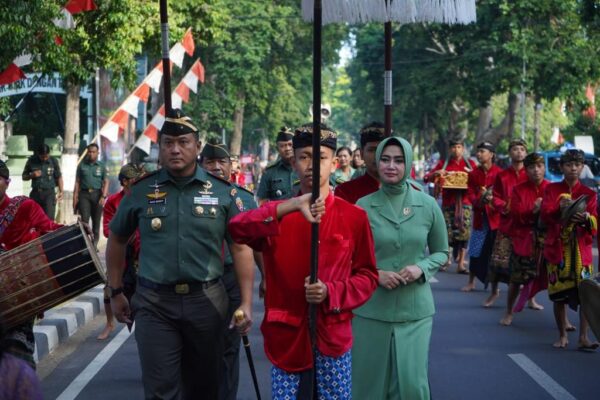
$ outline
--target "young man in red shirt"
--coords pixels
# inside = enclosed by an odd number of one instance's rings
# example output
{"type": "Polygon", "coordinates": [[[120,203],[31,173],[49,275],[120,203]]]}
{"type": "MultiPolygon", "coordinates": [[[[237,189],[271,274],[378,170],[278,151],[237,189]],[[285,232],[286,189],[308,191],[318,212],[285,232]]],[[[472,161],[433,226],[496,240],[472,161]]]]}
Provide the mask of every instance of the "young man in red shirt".
{"type": "MultiPolygon", "coordinates": [[[[453,257],[457,263],[457,273],[469,273],[464,266],[466,251],[471,232],[472,210],[472,206],[466,189],[442,189],[442,208],[448,232],[449,244],[452,248],[453,257]]],[[[456,138],[449,141],[449,152],[447,160],[440,160],[436,165],[424,178],[424,182],[434,182],[439,185],[439,179],[445,178],[449,173],[462,172],[468,174],[477,167],[475,162],[464,157],[464,140],[456,138]]],[[[453,259],[449,258],[448,263],[439,270],[445,271],[450,265],[453,259]]]]}
{"type": "Polygon", "coordinates": [[[265,353],[272,363],[272,394],[274,399],[296,398],[301,387],[311,386],[308,371],[315,367],[319,398],[349,399],[351,395],[351,381],[352,311],[370,298],[378,283],[372,235],[366,213],[361,209],[330,193],[329,179],[335,160],[336,134],[323,124],[321,128],[320,198],[311,205],[312,177],[312,123],[296,129],[293,140],[294,152],[293,164],[300,180],[301,195],[285,201],[272,201],[257,209],[241,213],[230,221],[229,230],[233,239],[263,252],[267,285],[265,300],[265,316],[261,328],[264,338],[265,353]],[[314,221],[319,223],[319,266],[317,283],[309,284],[311,244],[311,225],[314,221]],[[313,357],[308,326],[308,304],[317,306],[316,361],[313,357]]]}

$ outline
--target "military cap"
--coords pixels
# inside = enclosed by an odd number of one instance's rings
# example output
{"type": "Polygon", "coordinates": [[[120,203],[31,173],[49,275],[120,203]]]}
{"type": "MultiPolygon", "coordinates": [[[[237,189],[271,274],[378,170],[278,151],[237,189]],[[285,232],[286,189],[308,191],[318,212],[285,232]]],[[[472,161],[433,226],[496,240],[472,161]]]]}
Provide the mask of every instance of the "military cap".
{"type": "Polygon", "coordinates": [[[228,150],[226,145],[222,143],[212,142],[208,142],[203,148],[201,154],[200,154],[202,158],[211,159],[215,159],[230,158],[230,154],[228,150]]]}
{"type": "Polygon", "coordinates": [[[515,146],[523,146],[526,150],[527,148],[527,143],[522,139],[514,139],[510,141],[508,147],[508,151],[509,151],[515,146]]]}
{"type": "Polygon", "coordinates": [[[496,152],[495,147],[492,143],[488,141],[484,141],[477,145],[477,150],[481,149],[485,149],[490,151],[491,152],[495,153],[496,152]]]}
{"type": "Polygon", "coordinates": [[[160,131],[160,135],[178,136],[187,134],[192,133],[196,133],[199,131],[193,123],[191,118],[187,116],[179,109],[173,109],[165,119],[164,123],[160,131]]]}
{"type": "Polygon", "coordinates": [[[525,167],[528,167],[535,164],[540,163],[544,164],[544,158],[541,154],[533,152],[533,153],[528,154],[523,161],[525,167]]]}
{"type": "Polygon", "coordinates": [[[294,133],[291,129],[285,126],[281,127],[278,133],[276,140],[276,142],[285,141],[289,141],[293,139],[294,133]]]}
{"type": "Polygon", "coordinates": [[[4,161],[0,160],[0,176],[5,178],[8,179],[9,179],[10,173],[9,175],[9,170],[7,166],[4,161]]]}
{"type": "Polygon", "coordinates": [[[561,155],[560,160],[560,164],[562,164],[570,162],[577,162],[584,163],[584,159],[585,159],[583,151],[578,149],[568,149],[570,150],[567,150],[561,155]]]}
{"type": "MultiPolygon", "coordinates": [[[[312,145],[313,129],[313,123],[305,124],[295,130],[293,140],[293,149],[308,147],[312,145]]],[[[337,145],[337,133],[325,125],[326,124],[320,123],[321,132],[320,145],[333,149],[335,152],[337,145]]]]}
{"type": "Polygon", "coordinates": [[[136,179],[144,175],[145,171],[143,167],[134,163],[127,163],[121,167],[118,177],[119,181],[126,179],[136,179]]]}
{"type": "Polygon", "coordinates": [[[361,147],[364,147],[367,143],[372,142],[379,142],[386,138],[387,136],[385,132],[385,127],[382,123],[378,122],[372,122],[364,126],[360,131],[360,139],[361,147]]]}

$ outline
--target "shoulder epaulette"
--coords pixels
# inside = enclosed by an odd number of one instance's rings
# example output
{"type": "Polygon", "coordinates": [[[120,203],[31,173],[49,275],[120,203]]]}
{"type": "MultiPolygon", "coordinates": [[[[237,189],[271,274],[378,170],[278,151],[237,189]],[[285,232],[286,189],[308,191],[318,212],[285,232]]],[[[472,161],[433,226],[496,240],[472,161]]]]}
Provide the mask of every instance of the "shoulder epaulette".
{"type": "Polygon", "coordinates": [[[132,182],[132,185],[136,185],[139,182],[146,179],[147,178],[155,175],[159,172],[158,168],[157,170],[150,172],[147,173],[140,177],[139,177],[132,182]]]}
{"type": "Polygon", "coordinates": [[[295,179],[297,180],[294,180],[292,184],[293,186],[301,184],[300,183],[300,179],[295,179]]]}
{"type": "Polygon", "coordinates": [[[251,195],[254,196],[254,193],[248,189],[243,186],[236,184],[234,184],[235,188],[246,192],[251,195]]]}

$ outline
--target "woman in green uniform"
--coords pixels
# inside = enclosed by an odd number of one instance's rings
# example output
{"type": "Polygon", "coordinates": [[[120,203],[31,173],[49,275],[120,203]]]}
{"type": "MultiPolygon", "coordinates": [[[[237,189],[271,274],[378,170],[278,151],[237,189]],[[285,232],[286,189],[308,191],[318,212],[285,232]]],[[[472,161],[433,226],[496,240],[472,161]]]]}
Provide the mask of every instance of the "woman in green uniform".
{"type": "Polygon", "coordinates": [[[373,297],[364,305],[354,311],[355,315],[353,322],[354,345],[352,352],[353,384],[353,399],[402,399],[417,400],[430,398],[428,375],[428,355],[434,310],[434,302],[429,281],[448,258],[448,243],[446,226],[442,212],[432,197],[416,189],[407,182],[409,175],[405,165],[412,165],[412,147],[405,139],[393,136],[381,142],[377,149],[376,158],[382,187],[376,192],[360,199],[356,204],[366,210],[374,237],[377,266],[379,274],[379,285],[373,297]]]}

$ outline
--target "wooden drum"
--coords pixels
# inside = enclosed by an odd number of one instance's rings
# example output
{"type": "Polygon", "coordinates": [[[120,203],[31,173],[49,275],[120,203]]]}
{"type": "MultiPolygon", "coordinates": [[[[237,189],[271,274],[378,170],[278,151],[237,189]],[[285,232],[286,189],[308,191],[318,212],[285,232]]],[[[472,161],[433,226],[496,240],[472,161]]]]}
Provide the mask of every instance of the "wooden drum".
{"type": "Polygon", "coordinates": [[[33,318],[38,314],[70,299],[105,281],[105,275],[93,243],[85,232],[82,223],[78,223],[63,227],[0,255],[0,317],[9,329],[33,318]]]}

